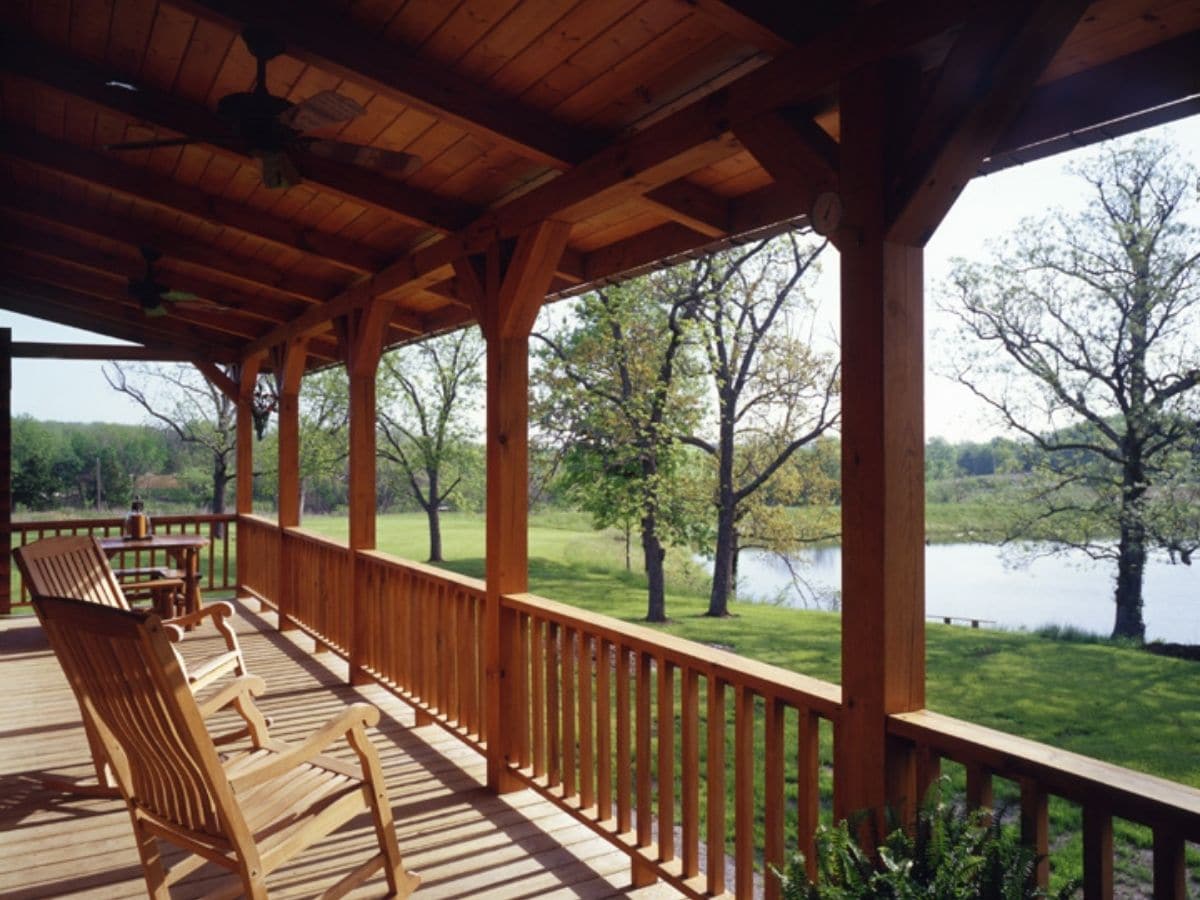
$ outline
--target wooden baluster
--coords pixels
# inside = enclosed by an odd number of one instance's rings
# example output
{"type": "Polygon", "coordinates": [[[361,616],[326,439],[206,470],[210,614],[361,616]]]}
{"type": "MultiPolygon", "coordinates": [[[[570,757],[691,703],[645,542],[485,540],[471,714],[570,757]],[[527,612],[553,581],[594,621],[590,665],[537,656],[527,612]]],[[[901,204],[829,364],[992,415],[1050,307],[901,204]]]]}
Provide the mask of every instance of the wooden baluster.
{"type": "Polygon", "coordinates": [[[476,714],[480,741],[489,741],[488,718],[485,709],[487,694],[487,670],[486,666],[487,654],[485,635],[486,617],[486,595],[481,593],[477,597],[473,612],[476,650],[475,656],[476,700],[476,714]]]}
{"type": "Polygon", "coordinates": [[[685,879],[695,878],[699,871],[699,684],[698,673],[690,667],[684,667],[681,680],[681,805],[681,850],[682,874],[685,879]]]}
{"type": "Polygon", "coordinates": [[[546,727],[545,646],[545,622],[539,618],[532,621],[531,638],[531,666],[532,688],[531,705],[533,745],[532,749],[533,775],[536,779],[546,774],[546,727]]]}
{"type": "Polygon", "coordinates": [[[969,763],[966,767],[966,787],[967,801],[969,808],[974,809],[984,808],[990,810],[994,808],[994,800],[991,773],[977,764],[969,763]]]}
{"type": "MultiPolygon", "coordinates": [[[[765,701],[765,734],[764,784],[765,802],[764,827],[765,832],[764,863],[782,870],[784,866],[785,842],[784,808],[785,804],[784,725],[785,705],[779,698],[769,697],[765,701]]],[[[780,893],[780,881],[769,873],[769,868],[765,880],[765,893],[768,900],[778,900],[780,893]]]]}
{"type": "Polygon", "coordinates": [[[580,632],[577,639],[578,657],[577,676],[578,674],[580,763],[579,768],[580,802],[583,809],[591,808],[595,803],[595,782],[592,686],[593,682],[591,640],[588,634],[580,632]]]}
{"type": "Polygon", "coordinates": [[[1182,838],[1161,828],[1155,828],[1154,833],[1153,856],[1154,886],[1153,891],[1154,900],[1186,900],[1187,896],[1186,884],[1187,872],[1185,861],[1185,845],[1182,838]]]}
{"type": "Polygon", "coordinates": [[[612,737],[611,714],[611,678],[613,646],[609,641],[597,638],[597,679],[596,686],[597,708],[596,712],[597,726],[597,792],[598,796],[597,817],[600,822],[608,821],[612,816],[612,737]]]}
{"type": "Polygon", "coordinates": [[[754,855],[754,802],[755,772],[754,749],[755,697],[752,691],[744,685],[739,685],[735,692],[735,741],[734,745],[735,789],[735,895],[741,897],[751,897],[753,893],[754,855]]]}
{"type": "Polygon", "coordinates": [[[941,757],[928,747],[922,746],[917,748],[916,756],[917,810],[922,806],[932,786],[941,778],[941,757]]]}
{"type": "Polygon", "coordinates": [[[516,709],[518,713],[518,721],[515,734],[518,766],[522,769],[528,769],[531,765],[531,744],[530,727],[532,704],[530,677],[531,653],[531,617],[524,613],[519,613],[516,635],[517,647],[514,656],[517,668],[514,689],[516,693],[516,709]]]}
{"type": "Polygon", "coordinates": [[[658,796],[658,840],[659,860],[665,862],[675,859],[675,762],[674,665],[661,658],[657,661],[658,673],[657,719],[658,723],[658,770],[657,774],[658,796]]]}
{"type": "Polygon", "coordinates": [[[709,893],[715,895],[725,892],[725,810],[726,794],[725,739],[726,716],[725,711],[725,685],[714,676],[709,676],[707,702],[707,885],[709,893]]]}
{"type": "Polygon", "coordinates": [[[1049,843],[1048,796],[1035,781],[1023,778],[1020,785],[1021,793],[1021,825],[1022,841],[1033,849],[1037,856],[1033,879],[1035,884],[1042,889],[1049,885],[1049,843]]]}
{"type": "MultiPolygon", "coordinates": [[[[652,666],[653,658],[647,653],[640,650],[636,652],[636,748],[635,753],[636,779],[636,847],[649,848],[653,842],[653,797],[652,793],[653,773],[651,720],[652,666]]],[[[658,878],[643,856],[635,855],[632,867],[632,879],[634,887],[642,887],[654,883],[658,878]]]]}
{"type": "Polygon", "coordinates": [[[628,833],[631,829],[632,820],[631,811],[631,740],[629,686],[630,651],[622,645],[618,645],[616,660],[617,743],[617,829],[620,834],[628,833]]]}
{"type": "Polygon", "coordinates": [[[561,689],[562,695],[562,743],[563,761],[562,766],[564,799],[574,797],[577,792],[576,770],[575,659],[575,649],[576,631],[572,628],[568,627],[563,630],[561,689]]]}
{"type": "Polygon", "coordinates": [[[801,709],[799,713],[798,722],[797,767],[797,849],[805,855],[807,875],[811,879],[815,878],[817,873],[814,837],[819,821],[819,777],[820,761],[819,754],[820,718],[815,712],[801,709]]]}
{"type": "Polygon", "coordinates": [[[561,783],[561,768],[559,762],[562,749],[559,726],[559,625],[551,620],[548,624],[548,637],[545,668],[547,687],[547,743],[548,785],[553,788],[561,783]]]}
{"type": "Polygon", "coordinates": [[[1110,811],[1089,803],[1083,807],[1083,890],[1085,900],[1110,900],[1113,896],[1113,841],[1112,820],[1110,811]]]}

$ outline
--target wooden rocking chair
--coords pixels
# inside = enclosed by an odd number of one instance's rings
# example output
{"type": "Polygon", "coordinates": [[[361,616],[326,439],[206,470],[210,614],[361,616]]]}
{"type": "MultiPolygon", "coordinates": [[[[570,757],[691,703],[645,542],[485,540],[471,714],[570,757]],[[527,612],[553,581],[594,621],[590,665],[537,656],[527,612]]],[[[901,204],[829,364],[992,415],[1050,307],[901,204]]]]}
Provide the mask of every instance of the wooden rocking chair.
{"type": "Polygon", "coordinates": [[[408,896],[417,886],[420,878],[403,870],[378,756],[364,729],[378,722],[378,710],[368,704],[353,704],[300,745],[272,740],[251,696],[262,691],[262,680],[249,675],[230,682],[206,705],[197,705],[159,617],[65,599],[42,597],[34,601],[50,641],[91,727],[103,744],[128,807],[150,897],[167,899],[169,886],[208,860],[237,874],[240,883],[210,896],[267,897],[265,878],[287,860],[365,810],[370,810],[380,850],[326,892],[325,897],[342,896],[383,867],[391,895],[408,896]],[[251,723],[252,748],[219,756],[203,723],[206,707],[218,702],[233,702],[251,723]],[[344,736],[359,759],[359,767],[321,755],[321,751],[344,736]],[[193,853],[167,872],[160,857],[157,839],[165,840],[193,853]]]}
{"type": "MultiPolygon", "coordinates": [[[[129,610],[131,606],[97,540],[88,534],[45,538],[13,549],[13,557],[32,597],[67,597],[106,607],[129,610]]],[[[163,620],[164,629],[172,642],[183,641],[188,628],[210,619],[224,640],[225,650],[187,669],[180,656],[180,664],[193,691],[200,691],[225,675],[244,676],[247,670],[236,635],[228,621],[235,611],[229,603],[215,602],[192,614],[163,620]]],[[[89,785],[51,777],[40,779],[50,789],[89,796],[119,796],[97,738],[84,721],[99,785],[89,785]]],[[[248,727],[220,735],[217,743],[226,743],[248,735],[248,727]]],[[[144,590],[147,584],[143,581],[138,584],[144,590]]]]}

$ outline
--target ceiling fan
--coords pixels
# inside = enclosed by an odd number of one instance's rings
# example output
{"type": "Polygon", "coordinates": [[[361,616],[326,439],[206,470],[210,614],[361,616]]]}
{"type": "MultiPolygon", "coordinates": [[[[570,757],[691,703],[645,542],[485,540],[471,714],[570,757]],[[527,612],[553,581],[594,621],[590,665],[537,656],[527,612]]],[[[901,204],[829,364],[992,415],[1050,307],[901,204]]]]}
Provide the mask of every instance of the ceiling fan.
{"type": "Polygon", "coordinates": [[[161,253],[153,247],[143,246],[139,249],[145,262],[145,273],[139,278],[129,278],[127,291],[129,296],[138,301],[147,316],[156,317],[166,315],[167,311],[164,301],[172,303],[189,302],[198,302],[206,306],[211,304],[194,294],[188,292],[175,290],[157,281],[154,265],[161,257],[161,253]]]}
{"type": "Polygon", "coordinates": [[[197,143],[217,144],[251,155],[259,160],[264,184],[268,188],[287,188],[301,181],[295,158],[296,153],[306,151],[314,155],[383,172],[406,173],[419,163],[419,159],[408,153],[312,136],[308,132],[344,122],[364,114],[366,110],[351,98],[331,90],[321,91],[297,104],[267,91],[267,63],[285,51],[284,43],[268,29],[249,25],[242,33],[242,40],[256,61],[256,76],[250,91],[228,94],[217,102],[217,114],[228,126],[228,133],[117,143],[103,146],[107,150],[140,150],[197,143]]]}

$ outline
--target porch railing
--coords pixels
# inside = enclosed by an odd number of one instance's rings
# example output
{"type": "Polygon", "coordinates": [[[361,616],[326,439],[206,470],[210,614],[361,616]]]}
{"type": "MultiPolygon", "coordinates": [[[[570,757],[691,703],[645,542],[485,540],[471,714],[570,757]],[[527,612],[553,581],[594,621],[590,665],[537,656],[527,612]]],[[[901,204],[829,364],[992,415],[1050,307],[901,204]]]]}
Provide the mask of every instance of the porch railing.
{"type": "MultiPolygon", "coordinates": [[[[763,864],[780,864],[796,849],[808,850],[833,779],[828,748],[840,720],[841,694],[839,687],[703,645],[526,594],[502,597],[501,629],[511,673],[503,705],[509,773],[629,853],[638,884],[660,877],[690,895],[778,896],[778,884],[763,864]]],[[[475,749],[486,751],[483,615],[487,597],[483,582],[372,551],[352,555],[345,544],[251,516],[240,517],[241,590],[262,600],[417,708],[419,720],[437,722],[475,749]]],[[[969,801],[988,805],[993,777],[1019,784],[1025,838],[1044,853],[1048,840],[1048,797],[1058,796],[1082,805],[1087,898],[1113,896],[1112,818],[1116,816],[1153,829],[1155,897],[1185,897],[1185,842],[1200,842],[1200,791],[927,711],[890,717],[889,734],[916,751],[921,784],[932,782],[943,758],[965,764],[969,801]]],[[[1036,875],[1044,883],[1049,869],[1043,862],[1036,875]]]]}
{"type": "MultiPolygon", "coordinates": [[[[209,543],[201,551],[199,564],[202,591],[232,591],[235,587],[235,560],[230,550],[239,546],[233,535],[237,528],[237,516],[233,514],[154,515],[153,526],[157,534],[194,534],[208,537],[209,543]]],[[[91,534],[100,537],[117,536],[121,534],[124,517],[105,518],[15,521],[11,524],[12,546],[25,545],[44,537],[59,535],[91,534]]],[[[143,568],[166,564],[163,551],[123,550],[114,555],[114,565],[123,568],[143,568]]],[[[22,582],[13,593],[13,608],[29,608],[29,594],[22,582]]],[[[13,566],[13,577],[19,580],[20,576],[13,566]]],[[[12,611],[0,608],[0,615],[12,611]]]]}

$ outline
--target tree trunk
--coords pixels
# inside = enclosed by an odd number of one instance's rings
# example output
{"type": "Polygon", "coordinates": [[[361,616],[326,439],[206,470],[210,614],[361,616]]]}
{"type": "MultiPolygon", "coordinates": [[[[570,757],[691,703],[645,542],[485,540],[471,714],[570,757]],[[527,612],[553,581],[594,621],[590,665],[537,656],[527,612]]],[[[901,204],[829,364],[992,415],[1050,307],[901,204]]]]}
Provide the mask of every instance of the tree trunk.
{"type": "Polygon", "coordinates": [[[1146,556],[1146,535],[1140,507],[1144,489],[1140,454],[1135,451],[1133,460],[1127,460],[1121,506],[1117,574],[1115,594],[1115,622],[1112,634],[1113,638],[1126,638],[1141,643],[1145,637],[1145,627],[1143,615],[1143,585],[1146,556]]]}
{"type": "Polygon", "coordinates": [[[734,429],[732,418],[723,412],[719,429],[718,460],[717,519],[713,577],[709,607],[705,615],[715,617],[729,616],[728,604],[734,585],[734,558],[736,550],[736,503],[733,485],[733,459],[734,429]]]}
{"type": "Polygon", "coordinates": [[[438,480],[436,471],[428,471],[427,476],[429,481],[428,490],[429,503],[425,507],[428,521],[429,537],[429,562],[443,562],[442,542],[440,530],[440,499],[438,491],[438,480]]]}
{"type": "Polygon", "coordinates": [[[665,551],[657,534],[657,525],[656,516],[650,512],[641,519],[642,541],[648,585],[648,604],[646,620],[650,622],[667,622],[665,611],[665,584],[664,565],[665,551]]]}
{"type": "MultiPolygon", "coordinates": [[[[223,459],[215,458],[213,470],[213,493],[211,505],[212,513],[218,515],[223,514],[226,508],[225,498],[229,477],[227,467],[223,459]]],[[[220,538],[224,536],[224,523],[219,522],[214,524],[212,531],[213,537],[220,538]]]]}

